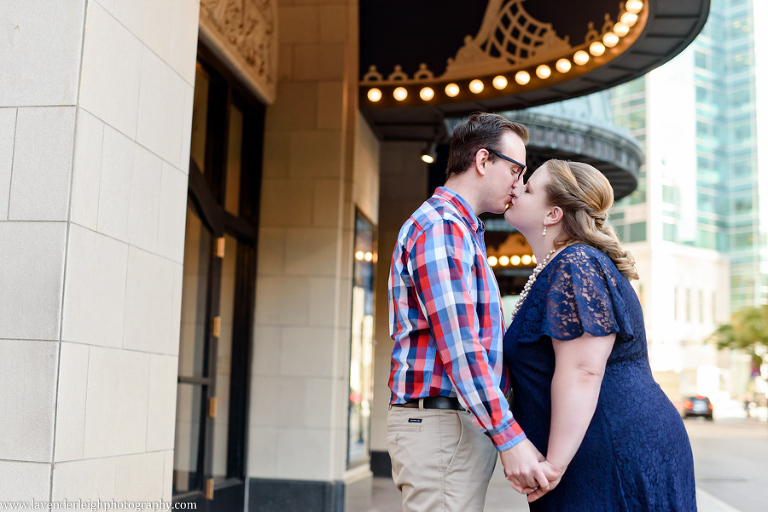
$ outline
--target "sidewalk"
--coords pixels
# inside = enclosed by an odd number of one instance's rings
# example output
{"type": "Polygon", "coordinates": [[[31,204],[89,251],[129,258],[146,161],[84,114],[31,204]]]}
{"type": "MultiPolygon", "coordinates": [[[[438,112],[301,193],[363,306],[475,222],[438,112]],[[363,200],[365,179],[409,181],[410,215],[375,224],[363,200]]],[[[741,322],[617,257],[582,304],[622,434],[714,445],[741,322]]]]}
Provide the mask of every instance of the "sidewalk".
{"type": "MultiPolygon", "coordinates": [[[[529,512],[526,499],[511,488],[505,480],[499,462],[489,485],[484,512],[529,512]]],[[[374,477],[372,500],[370,512],[402,512],[400,493],[390,478],[374,477]]],[[[725,503],[697,487],[697,503],[699,512],[748,512],[738,510],[725,503]]]]}

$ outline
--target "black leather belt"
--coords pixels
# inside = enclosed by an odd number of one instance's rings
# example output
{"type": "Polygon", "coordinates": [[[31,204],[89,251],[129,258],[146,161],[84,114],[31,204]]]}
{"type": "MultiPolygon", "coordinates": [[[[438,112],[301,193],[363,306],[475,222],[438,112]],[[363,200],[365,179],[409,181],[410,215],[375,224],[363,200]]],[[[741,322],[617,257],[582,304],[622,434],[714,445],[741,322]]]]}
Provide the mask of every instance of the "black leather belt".
{"type": "Polygon", "coordinates": [[[393,407],[419,408],[419,401],[422,400],[424,409],[438,409],[459,410],[464,411],[465,409],[461,405],[458,399],[454,397],[444,397],[440,396],[438,397],[426,397],[422,399],[417,399],[401,404],[393,404],[393,407]]]}

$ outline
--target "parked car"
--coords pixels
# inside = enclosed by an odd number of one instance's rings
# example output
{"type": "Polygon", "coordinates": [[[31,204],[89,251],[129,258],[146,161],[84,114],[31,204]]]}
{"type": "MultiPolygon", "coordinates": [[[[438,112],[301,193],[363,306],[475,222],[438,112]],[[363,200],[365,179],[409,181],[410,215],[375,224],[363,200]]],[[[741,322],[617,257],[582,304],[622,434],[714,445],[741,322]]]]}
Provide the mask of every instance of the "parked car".
{"type": "Polygon", "coordinates": [[[683,401],[682,408],[682,414],[683,418],[692,417],[703,417],[709,421],[713,421],[713,407],[708,397],[700,395],[686,397],[683,401]]]}

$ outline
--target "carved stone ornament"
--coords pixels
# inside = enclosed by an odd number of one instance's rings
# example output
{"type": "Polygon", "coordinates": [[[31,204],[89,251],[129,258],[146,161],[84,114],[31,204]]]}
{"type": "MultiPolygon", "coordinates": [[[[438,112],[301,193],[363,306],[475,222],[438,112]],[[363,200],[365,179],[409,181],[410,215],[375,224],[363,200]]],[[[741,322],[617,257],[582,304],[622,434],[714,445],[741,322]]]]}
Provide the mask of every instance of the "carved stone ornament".
{"type": "MultiPolygon", "coordinates": [[[[409,77],[396,66],[396,70],[385,79],[376,66],[370,66],[368,72],[363,76],[362,83],[370,85],[395,82],[414,83],[435,80],[439,81],[454,80],[511,71],[527,66],[535,65],[572,52],[575,48],[603,36],[590,24],[586,41],[571,44],[568,37],[562,38],[558,37],[551,24],[538,21],[525,11],[523,7],[524,0],[489,0],[480,29],[474,37],[467,35],[464,39],[464,44],[457,52],[454,58],[449,58],[445,73],[435,78],[424,63],[414,77],[409,77]]],[[[613,25],[610,15],[606,14],[602,33],[608,32],[613,25]]]]}
{"type": "Polygon", "coordinates": [[[267,103],[272,103],[275,97],[277,70],[277,49],[275,9],[273,0],[200,0],[200,26],[203,38],[213,46],[213,50],[225,59],[242,79],[267,103]]]}

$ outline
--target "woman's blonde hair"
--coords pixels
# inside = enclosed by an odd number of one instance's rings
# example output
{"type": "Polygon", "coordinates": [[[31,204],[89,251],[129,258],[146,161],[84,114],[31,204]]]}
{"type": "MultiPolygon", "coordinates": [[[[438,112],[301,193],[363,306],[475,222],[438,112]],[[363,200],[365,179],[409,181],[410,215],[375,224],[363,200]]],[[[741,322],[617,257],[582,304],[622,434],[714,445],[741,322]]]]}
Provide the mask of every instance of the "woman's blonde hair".
{"type": "Polygon", "coordinates": [[[545,163],[552,179],[546,188],[550,205],[562,207],[563,213],[563,231],[555,242],[555,246],[559,247],[582,243],[593,246],[605,253],[610,257],[620,272],[630,280],[639,278],[635,266],[635,260],[629,252],[624,250],[614,229],[606,224],[608,210],[613,206],[614,200],[613,190],[607,178],[595,168],[585,163],[565,161],[552,159],[545,163]]]}

